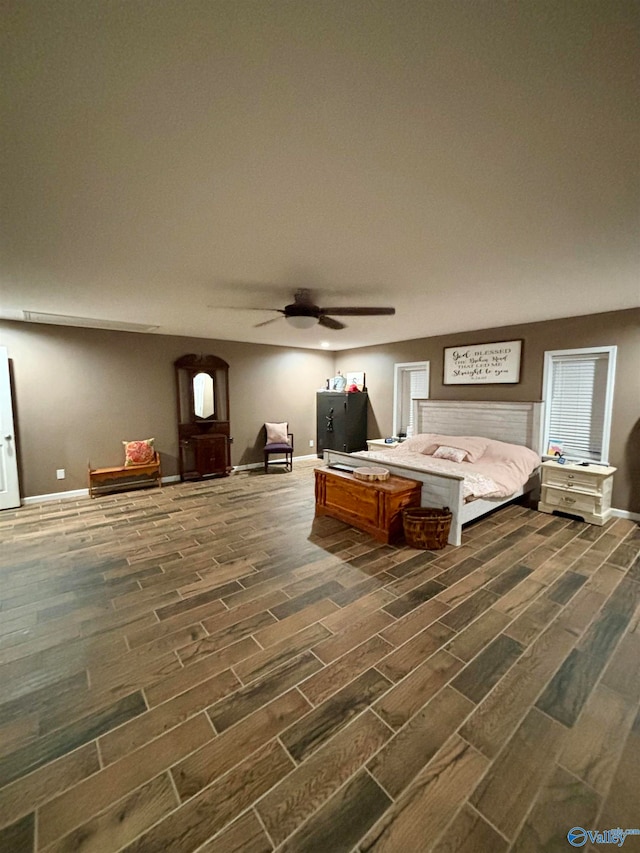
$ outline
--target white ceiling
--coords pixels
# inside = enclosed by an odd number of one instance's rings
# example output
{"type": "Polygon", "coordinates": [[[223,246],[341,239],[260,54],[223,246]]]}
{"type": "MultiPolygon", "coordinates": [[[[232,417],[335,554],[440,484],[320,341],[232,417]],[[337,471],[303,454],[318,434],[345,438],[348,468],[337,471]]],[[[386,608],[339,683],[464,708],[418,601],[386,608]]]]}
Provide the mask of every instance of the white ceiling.
{"type": "Polygon", "coordinates": [[[2,45],[2,256],[0,262],[0,317],[21,319],[24,310],[157,325],[157,332],[283,345],[337,349],[629,307],[639,305],[638,8],[637,2],[423,0],[4,0],[2,45]],[[310,287],[321,305],[394,305],[395,317],[347,318],[344,331],[292,330],[284,320],[254,328],[288,303],[297,287],[310,287]]]}

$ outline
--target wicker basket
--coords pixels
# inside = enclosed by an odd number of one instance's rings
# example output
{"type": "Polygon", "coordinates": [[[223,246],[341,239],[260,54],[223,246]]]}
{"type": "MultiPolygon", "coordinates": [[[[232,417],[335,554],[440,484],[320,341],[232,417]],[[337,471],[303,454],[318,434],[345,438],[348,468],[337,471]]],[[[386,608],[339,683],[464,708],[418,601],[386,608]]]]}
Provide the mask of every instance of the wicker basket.
{"type": "Polygon", "coordinates": [[[418,549],[437,550],[446,547],[451,525],[452,514],[448,507],[442,508],[417,507],[403,510],[403,524],[405,540],[409,546],[418,549]]]}

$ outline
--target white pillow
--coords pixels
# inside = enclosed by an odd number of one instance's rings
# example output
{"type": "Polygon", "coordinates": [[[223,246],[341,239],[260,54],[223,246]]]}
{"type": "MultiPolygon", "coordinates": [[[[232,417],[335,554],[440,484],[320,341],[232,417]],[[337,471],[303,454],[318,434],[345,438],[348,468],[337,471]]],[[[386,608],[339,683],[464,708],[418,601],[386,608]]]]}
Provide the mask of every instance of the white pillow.
{"type": "Polygon", "coordinates": [[[434,455],[438,447],[444,447],[463,450],[466,455],[465,461],[472,463],[479,461],[486,449],[490,440],[485,438],[474,436],[454,436],[450,435],[432,434],[433,443],[431,447],[425,448],[422,452],[426,455],[434,455]]]}
{"type": "Polygon", "coordinates": [[[435,440],[437,438],[436,434],[426,433],[421,433],[406,439],[401,444],[402,450],[430,455],[437,446],[439,442],[435,440]]]}
{"type": "Polygon", "coordinates": [[[436,449],[432,455],[435,458],[440,458],[459,463],[463,461],[468,454],[465,450],[448,446],[442,445],[436,449]]]}
{"type": "Polygon", "coordinates": [[[287,444],[289,443],[288,432],[288,423],[284,422],[285,423],[265,423],[267,436],[266,443],[268,444],[281,443],[287,444]]]}

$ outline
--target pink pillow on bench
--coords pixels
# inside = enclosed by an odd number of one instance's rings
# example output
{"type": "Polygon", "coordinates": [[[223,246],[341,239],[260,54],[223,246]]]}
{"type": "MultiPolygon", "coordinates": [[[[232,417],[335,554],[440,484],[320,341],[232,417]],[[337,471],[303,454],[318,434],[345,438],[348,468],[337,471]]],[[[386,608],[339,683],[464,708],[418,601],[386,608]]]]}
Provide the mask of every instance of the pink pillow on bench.
{"type": "Polygon", "coordinates": [[[123,441],[125,452],[125,466],[146,465],[155,461],[154,438],[145,440],[127,441],[123,441]]]}

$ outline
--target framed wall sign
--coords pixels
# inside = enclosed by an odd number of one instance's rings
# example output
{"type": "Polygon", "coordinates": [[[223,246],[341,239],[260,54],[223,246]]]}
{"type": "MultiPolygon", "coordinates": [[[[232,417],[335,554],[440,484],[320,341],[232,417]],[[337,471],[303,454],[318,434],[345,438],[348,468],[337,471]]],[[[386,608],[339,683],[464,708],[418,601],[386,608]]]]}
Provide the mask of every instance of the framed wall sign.
{"type": "Polygon", "coordinates": [[[519,383],[522,340],[450,347],[444,349],[444,371],[443,384],[448,385],[460,384],[465,385],[519,383]]]}

